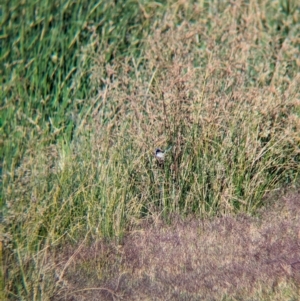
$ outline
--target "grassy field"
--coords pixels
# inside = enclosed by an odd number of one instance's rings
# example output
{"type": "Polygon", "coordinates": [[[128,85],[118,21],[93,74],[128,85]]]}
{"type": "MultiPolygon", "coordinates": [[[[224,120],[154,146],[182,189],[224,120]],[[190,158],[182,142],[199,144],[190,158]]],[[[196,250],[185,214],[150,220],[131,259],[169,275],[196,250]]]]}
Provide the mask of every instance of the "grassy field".
{"type": "Polygon", "coordinates": [[[285,199],[280,196],[274,197],[274,192],[298,186],[300,165],[300,41],[300,8],[296,1],[172,1],[158,2],[146,1],[93,2],[87,1],[7,1],[0,7],[1,120],[1,243],[0,247],[2,300],[119,300],[167,300],[290,300],[297,300],[299,283],[297,259],[290,261],[274,252],[261,251],[274,248],[273,241],[286,241],[285,254],[300,255],[293,243],[299,240],[299,202],[292,196],[284,207],[280,207],[285,199]],[[176,249],[178,244],[191,247],[179,249],[178,262],[172,262],[163,251],[152,252],[155,245],[163,247],[167,240],[166,249],[176,249]],[[283,273],[267,268],[256,273],[251,271],[273,260],[291,272],[283,273]],[[156,161],[153,153],[157,147],[169,150],[163,165],[156,161]],[[256,264],[249,264],[247,272],[234,263],[234,258],[256,260],[256,264]],[[211,276],[209,283],[200,281],[205,275],[198,272],[204,269],[211,276]],[[251,254],[246,251],[256,238],[258,243],[251,254]],[[251,229],[248,244],[242,244],[247,229],[251,229]],[[188,272],[201,282],[174,279],[189,279],[188,272]],[[231,237],[228,229],[242,228],[231,237]],[[270,196],[275,207],[288,209],[269,209],[270,196]],[[161,261],[144,261],[156,255],[161,261]],[[224,272],[229,270],[230,280],[223,277],[224,272]],[[283,227],[277,228],[275,214],[283,227]],[[208,271],[220,270],[220,277],[208,271]],[[215,260],[218,256],[225,259],[218,264],[215,260]],[[213,226],[224,220],[224,227],[213,226]],[[134,253],[138,264],[129,256],[134,253]],[[132,244],[137,252],[127,249],[132,244]],[[236,279],[245,279],[237,286],[236,279]],[[207,248],[212,256],[205,254],[207,248]]]}

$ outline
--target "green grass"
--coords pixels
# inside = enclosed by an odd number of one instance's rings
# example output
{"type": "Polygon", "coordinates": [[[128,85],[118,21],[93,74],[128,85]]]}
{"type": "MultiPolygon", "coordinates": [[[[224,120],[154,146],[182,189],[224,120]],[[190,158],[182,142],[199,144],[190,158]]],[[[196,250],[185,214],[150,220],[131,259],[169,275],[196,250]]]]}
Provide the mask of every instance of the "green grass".
{"type": "Polygon", "coordinates": [[[1,69],[3,86],[1,90],[3,102],[1,113],[1,123],[3,136],[1,152],[10,166],[15,166],[15,161],[22,157],[24,148],[28,139],[32,137],[37,137],[48,144],[62,136],[70,142],[73,135],[75,120],[87,110],[83,100],[89,97],[89,70],[90,58],[84,54],[84,49],[91,49],[104,52],[107,62],[118,56],[130,56],[139,51],[140,38],[142,30],[149,28],[149,23],[141,13],[139,5],[135,3],[120,2],[115,5],[109,2],[71,1],[44,1],[40,2],[28,1],[6,1],[1,8],[2,17],[1,22],[1,69]],[[100,44],[94,45],[94,35],[101,35],[100,44]],[[121,20],[119,19],[120,13],[126,11],[121,20]]]}
{"type": "Polygon", "coordinates": [[[296,1],[273,1],[229,4],[216,1],[195,3],[118,1],[115,5],[111,2],[61,1],[7,1],[1,7],[0,59],[1,69],[1,166],[2,244],[1,255],[3,259],[2,282],[5,297],[10,299],[47,300],[61,287],[54,276],[58,263],[53,264],[51,259],[66,242],[77,245],[84,238],[88,242],[105,237],[120,241],[127,231],[138,228],[144,218],[158,215],[171,222],[173,215],[205,217],[228,215],[243,212],[253,214],[264,205],[264,198],[268,193],[297,182],[299,171],[299,45],[298,36],[300,15],[296,1]],[[153,154],[156,147],[166,148],[171,145],[164,167],[158,166],[153,154]]]}

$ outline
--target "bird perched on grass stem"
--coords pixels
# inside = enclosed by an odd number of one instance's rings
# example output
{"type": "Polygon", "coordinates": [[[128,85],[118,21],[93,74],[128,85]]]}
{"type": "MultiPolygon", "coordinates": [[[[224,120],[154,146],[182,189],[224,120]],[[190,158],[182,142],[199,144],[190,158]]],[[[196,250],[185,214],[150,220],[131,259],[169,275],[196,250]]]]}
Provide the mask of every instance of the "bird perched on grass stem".
{"type": "Polygon", "coordinates": [[[164,151],[159,148],[158,147],[155,151],[155,156],[158,161],[159,164],[162,165],[163,165],[165,158],[166,153],[173,147],[169,147],[166,151],[164,151]]]}
{"type": "Polygon", "coordinates": [[[163,161],[164,161],[165,157],[165,152],[159,148],[157,148],[155,152],[155,155],[158,160],[163,161]]]}

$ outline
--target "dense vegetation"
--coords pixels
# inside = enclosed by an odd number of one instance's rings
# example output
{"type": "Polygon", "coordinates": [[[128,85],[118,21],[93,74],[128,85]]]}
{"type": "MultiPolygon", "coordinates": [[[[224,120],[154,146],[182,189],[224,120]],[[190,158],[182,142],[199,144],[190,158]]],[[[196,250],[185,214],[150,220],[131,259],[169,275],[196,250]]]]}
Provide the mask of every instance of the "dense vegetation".
{"type": "Polygon", "coordinates": [[[6,1],[1,8],[0,58],[1,70],[1,191],[2,221],[1,256],[3,262],[1,272],[3,299],[48,300],[60,290],[67,265],[63,269],[55,260],[55,255],[67,245],[80,245],[105,238],[115,239],[118,243],[129,231],[139,228],[144,219],[158,217],[171,224],[174,216],[203,218],[241,213],[255,215],[270,192],[297,183],[299,171],[300,112],[299,105],[300,80],[299,73],[300,60],[299,53],[300,12],[297,1],[199,1],[136,2],[130,1],[63,1],[6,1]],[[163,167],[154,158],[155,147],[169,149],[163,167]]]}

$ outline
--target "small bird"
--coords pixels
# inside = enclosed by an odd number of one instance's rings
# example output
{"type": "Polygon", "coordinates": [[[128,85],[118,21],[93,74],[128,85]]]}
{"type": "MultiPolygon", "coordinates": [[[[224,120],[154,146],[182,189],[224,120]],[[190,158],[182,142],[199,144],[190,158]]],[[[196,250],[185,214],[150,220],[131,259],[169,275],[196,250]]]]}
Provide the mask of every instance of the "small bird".
{"type": "Polygon", "coordinates": [[[155,156],[158,160],[159,162],[163,162],[165,158],[165,156],[172,148],[172,146],[169,147],[169,148],[164,151],[159,148],[158,147],[155,151],[155,156]]]}
{"type": "Polygon", "coordinates": [[[162,162],[163,160],[164,162],[165,156],[165,152],[163,151],[159,148],[157,148],[155,152],[155,155],[158,160],[162,162]]]}

